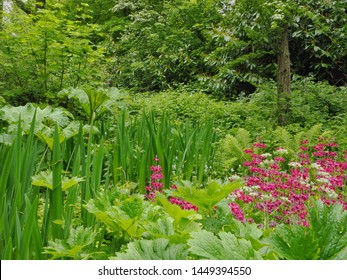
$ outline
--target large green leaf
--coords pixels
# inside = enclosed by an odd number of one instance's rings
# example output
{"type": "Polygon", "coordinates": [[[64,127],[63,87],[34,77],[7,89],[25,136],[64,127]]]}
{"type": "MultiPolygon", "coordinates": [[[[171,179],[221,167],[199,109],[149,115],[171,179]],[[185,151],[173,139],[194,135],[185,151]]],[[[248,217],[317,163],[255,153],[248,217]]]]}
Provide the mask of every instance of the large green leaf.
{"type": "Polygon", "coordinates": [[[314,260],[319,259],[320,248],[316,239],[312,231],[306,228],[300,226],[296,226],[278,225],[275,231],[270,237],[269,242],[272,248],[280,258],[290,260],[314,260]]]}
{"type": "Polygon", "coordinates": [[[205,230],[200,231],[191,233],[192,238],[188,242],[190,252],[200,257],[205,259],[216,260],[258,260],[262,259],[260,252],[254,249],[251,242],[245,239],[241,238],[237,238],[234,234],[225,232],[220,232],[217,237],[211,232],[205,230]]]}
{"type": "Polygon", "coordinates": [[[310,225],[309,227],[305,227],[294,225],[281,225],[276,228],[273,235],[269,237],[269,242],[272,248],[281,258],[288,259],[297,259],[301,260],[306,259],[347,259],[347,212],[343,210],[342,206],[337,204],[332,206],[325,205],[320,201],[318,201],[309,208],[310,225]]]}
{"type": "Polygon", "coordinates": [[[110,259],[125,260],[184,260],[187,258],[188,252],[185,244],[170,244],[168,239],[161,238],[154,240],[140,240],[129,243],[127,249],[125,253],[117,253],[115,258],[110,259]]]}
{"type": "Polygon", "coordinates": [[[85,208],[113,230],[116,233],[120,233],[120,231],[124,231],[132,237],[137,238],[141,237],[146,230],[146,225],[157,220],[159,217],[158,212],[160,207],[154,205],[148,201],[145,200],[143,196],[137,195],[127,196],[121,195],[111,201],[109,200],[109,196],[101,193],[97,198],[89,200],[85,205],[85,208]]]}
{"type": "MultiPolygon", "coordinates": [[[[32,185],[46,187],[52,190],[53,190],[52,171],[47,170],[45,171],[41,171],[39,174],[32,176],[32,185]]],[[[69,178],[65,176],[62,176],[61,179],[62,191],[65,191],[74,186],[85,180],[82,178],[76,177],[76,176],[69,178]]]]}
{"type": "Polygon", "coordinates": [[[44,253],[50,255],[51,255],[51,259],[65,258],[72,259],[90,259],[94,255],[99,253],[89,250],[85,249],[94,242],[96,237],[97,233],[90,228],[85,228],[82,226],[80,226],[76,228],[71,228],[70,232],[69,237],[65,240],[58,239],[54,241],[49,241],[49,246],[44,248],[44,253]]]}
{"type": "Polygon", "coordinates": [[[320,201],[316,201],[316,206],[309,209],[311,227],[320,248],[320,259],[347,259],[347,212],[343,210],[343,206],[338,204],[330,207],[324,204],[320,201]]]}
{"type": "Polygon", "coordinates": [[[167,191],[169,195],[183,199],[188,202],[196,206],[203,211],[211,211],[215,205],[216,205],[225,198],[233,191],[241,187],[241,182],[236,181],[234,182],[223,183],[216,181],[209,181],[206,187],[200,188],[187,181],[183,181],[178,187],[175,191],[171,190],[167,191]]]}
{"type": "Polygon", "coordinates": [[[7,105],[1,108],[0,109],[0,119],[4,120],[9,124],[8,129],[9,134],[17,130],[19,120],[21,121],[21,125],[23,132],[28,133],[31,127],[32,121],[36,111],[35,122],[35,133],[42,130],[46,128],[51,130],[57,122],[59,126],[64,127],[68,125],[73,117],[71,113],[66,110],[62,108],[55,108],[48,106],[42,109],[33,105],[34,104],[29,103],[24,106],[15,107],[7,105]]]}

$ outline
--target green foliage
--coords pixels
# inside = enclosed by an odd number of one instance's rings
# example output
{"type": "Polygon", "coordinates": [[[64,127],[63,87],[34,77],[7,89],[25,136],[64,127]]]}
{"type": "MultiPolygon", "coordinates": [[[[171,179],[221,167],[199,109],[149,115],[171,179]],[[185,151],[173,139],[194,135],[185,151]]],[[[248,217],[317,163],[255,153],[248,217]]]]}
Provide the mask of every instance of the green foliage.
{"type": "Polygon", "coordinates": [[[202,188],[198,187],[192,183],[187,181],[178,182],[178,186],[176,190],[167,190],[167,193],[171,196],[180,198],[198,207],[201,212],[211,212],[215,206],[233,191],[237,189],[241,186],[241,182],[223,183],[216,181],[209,181],[206,186],[202,188]]]}
{"type": "Polygon", "coordinates": [[[183,260],[187,258],[188,252],[185,244],[170,244],[169,240],[161,238],[154,240],[139,240],[132,242],[128,244],[127,249],[125,253],[117,253],[115,258],[110,259],[123,260],[183,260]]]}
{"type": "Polygon", "coordinates": [[[85,85],[78,88],[71,88],[65,89],[59,92],[58,96],[66,96],[70,99],[77,100],[79,104],[82,108],[88,119],[90,125],[92,125],[96,119],[100,117],[103,113],[107,111],[111,113],[115,113],[116,109],[119,108],[125,107],[125,103],[121,101],[125,95],[124,93],[115,88],[100,88],[94,89],[92,86],[85,85]]]}
{"type": "MultiPolygon", "coordinates": [[[[32,176],[32,184],[35,186],[39,186],[46,187],[50,189],[53,189],[52,175],[52,171],[41,171],[40,173],[34,176],[32,176]]],[[[83,181],[84,181],[83,178],[74,177],[70,178],[63,176],[61,180],[62,188],[63,191],[65,191],[83,181]]]]}
{"type": "Polygon", "coordinates": [[[201,74],[208,70],[204,58],[209,48],[209,36],[207,31],[213,23],[220,19],[220,15],[214,5],[216,1],[198,1],[194,2],[185,0],[167,1],[156,1],[145,0],[135,1],[123,0],[117,2],[113,10],[120,19],[117,23],[117,30],[114,44],[109,51],[115,54],[112,68],[114,83],[117,86],[134,88],[138,91],[152,90],[157,91],[177,87],[177,85],[195,82],[197,74],[201,74]]]}
{"type": "Polygon", "coordinates": [[[146,230],[145,226],[151,222],[157,220],[156,214],[160,206],[154,206],[149,202],[144,200],[142,196],[136,195],[128,197],[121,196],[110,202],[102,193],[97,198],[89,200],[85,205],[85,208],[91,213],[97,217],[100,221],[104,223],[114,232],[115,236],[121,236],[126,234],[134,238],[140,238],[146,230]]]}
{"type": "Polygon", "coordinates": [[[95,258],[98,254],[95,250],[92,245],[96,238],[97,233],[90,228],[85,228],[82,226],[75,228],[71,228],[71,230],[68,238],[64,240],[58,239],[53,241],[49,241],[49,246],[44,247],[44,254],[50,255],[50,259],[72,259],[74,260],[91,259],[95,258]]]}
{"type": "Polygon", "coordinates": [[[347,259],[347,213],[343,211],[342,206],[338,204],[331,206],[324,205],[322,201],[316,201],[314,205],[309,209],[310,225],[308,228],[295,226],[296,225],[281,225],[276,228],[274,234],[269,238],[269,242],[272,248],[281,258],[290,259],[297,259],[301,260],[306,259],[347,259]]]}
{"type": "Polygon", "coordinates": [[[221,141],[217,151],[216,158],[219,158],[219,162],[215,165],[222,169],[220,172],[224,172],[230,175],[231,169],[237,169],[244,161],[249,159],[248,155],[244,153],[244,150],[251,148],[251,139],[249,131],[248,131],[240,127],[237,131],[235,136],[230,135],[226,135],[221,141]]]}
{"type": "Polygon", "coordinates": [[[75,87],[87,81],[91,83],[100,85],[100,80],[104,80],[104,74],[101,67],[105,62],[104,49],[94,44],[90,38],[96,34],[100,34],[100,28],[95,24],[83,23],[77,14],[74,19],[69,19],[63,5],[58,4],[48,9],[40,9],[37,13],[29,14],[12,12],[0,33],[2,43],[0,48],[1,74],[1,80],[4,84],[5,92],[11,102],[17,104],[32,102],[45,101],[47,97],[43,96],[44,93],[57,91],[70,86],[75,87]]]}
{"type": "MultiPolygon", "coordinates": [[[[172,234],[167,234],[167,231],[164,232],[166,237],[169,237],[171,241],[177,243],[177,240],[181,242],[186,242],[189,237],[191,232],[201,230],[200,222],[201,216],[193,210],[183,210],[177,205],[170,203],[164,195],[157,193],[156,196],[156,200],[163,208],[163,209],[168,216],[167,220],[168,228],[172,228],[174,232],[169,232],[172,234]]],[[[151,226],[155,227],[148,231],[152,235],[156,232],[156,228],[165,221],[160,222],[160,224],[158,220],[158,225],[154,224],[151,226]]],[[[159,236],[156,234],[154,235],[156,238],[163,237],[161,232],[159,236]]]]}
{"type": "Polygon", "coordinates": [[[213,48],[206,58],[208,65],[213,69],[212,74],[200,77],[206,86],[223,96],[236,97],[242,92],[250,93],[267,80],[275,78],[278,49],[277,42],[284,26],[290,26],[289,45],[292,72],[304,76],[314,75],[317,80],[328,80],[331,84],[346,85],[346,76],[343,71],[346,66],[345,52],[346,44],[344,39],[346,21],[344,0],[332,1],[307,0],[291,1],[273,0],[269,1],[259,0],[239,0],[234,2],[222,1],[223,7],[221,8],[222,18],[211,31],[215,43],[218,47],[213,48]]]}
{"type": "MultiPolygon", "coordinates": [[[[343,101],[346,95],[346,87],[335,87],[322,82],[315,82],[310,78],[296,77],[292,84],[291,111],[289,118],[289,127],[311,127],[321,122],[325,128],[333,128],[345,126],[346,122],[346,107],[343,101]]],[[[276,89],[274,83],[265,83],[259,87],[259,89],[249,100],[249,102],[262,108],[263,115],[271,121],[275,117],[273,108],[276,106],[276,89]]]]}
{"type": "Polygon", "coordinates": [[[1,159],[0,166],[0,194],[3,200],[0,211],[0,259],[42,259],[42,237],[40,234],[37,212],[39,198],[38,195],[38,189],[32,188],[30,175],[33,174],[39,154],[36,141],[34,141],[34,130],[32,126],[27,139],[23,139],[20,123],[18,124],[16,136],[11,146],[0,144],[0,155],[1,159]]]}
{"type": "Polygon", "coordinates": [[[236,102],[225,102],[214,98],[201,92],[195,90],[183,89],[177,90],[170,90],[154,94],[136,94],[129,105],[129,110],[140,111],[144,109],[148,112],[153,112],[157,120],[160,119],[164,113],[171,120],[176,123],[182,123],[197,124],[201,125],[207,122],[212,122],[218,134],[224,135],[230,131],[235,132],[240,128],[244,128],[255,133],[260,130],[264,130],[272,126],[272,120],[263,112],[265,108],[259,106],[250,100],[242,99],[236,102]]]}
{"type": "Polygon", "coordinates": [[[212,260],[255,260],[253,259],[261,260],[262,258],[260,252],[254,249],[251,242],[245,239],[239,238],[232,234],[231,233],[221,232],[216,236],[212,233],[202,229],[202,231],[191,233],[192,238],[188,242],[189,247],[190,245],[189,251],[195,255],[199,256],[200,258],[212,260]]]}
{"type": "Polygon", "coordinates": [[[212,160],[214,152],[214,148],[213,143],[217,141],[217,136],[214,132],[211,123],[206,123],[200,126],[192,126],[188,124],[175,125],[170,122],[166,115],[162,115],[159,123],[151,112],[148,116],[144,113],[140,116],[132,119],[126,116],[125,111],[117,121],[116,132],[116,136],[113,153],[113,174],[114,184],[121,183],[128,181],[137,181],[138,183],[140,192],[144,192],[145,186],[151,175],[149,168],[153,163],[153,158],[158,155],[164,178],[163,181],[166,188],[170,187],[175,175],[184,179],[188,180],[194,177],[201,183],[207,175],[205,171],[206,168],[212,160]]]}
{"type": "Polygon", "coordinates": [[[0,108],[0,118],[4,121],[8,123],[7,132],[12,133],[16,131],[18,126],[18,122],[20,121],[23,132],[27,134],[30,130],[32,122],[35,115],[35,132],[42,130],[48,130],[53,128],[55,123],[57,123],[62,127],[66,127],[70,123],[73,116],[66,110],[62,108],[55,108],[48,106],[42,109],[37,107],[30,103],[29,103],[24,106],[20,106],[16,107],[8,105],[0,108]]]}

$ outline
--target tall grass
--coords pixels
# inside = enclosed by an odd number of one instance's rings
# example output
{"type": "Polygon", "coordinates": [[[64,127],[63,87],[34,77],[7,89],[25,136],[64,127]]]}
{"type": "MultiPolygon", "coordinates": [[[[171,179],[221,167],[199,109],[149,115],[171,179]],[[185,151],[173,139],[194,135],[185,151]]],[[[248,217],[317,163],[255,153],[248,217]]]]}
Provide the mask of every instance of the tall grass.
{"type": "Polygon", "coordinates": [[[114,184],[129,181],[137,182],[140,191],[144,193],[146,184],[150,177],[149,167],[154,164],[153,157],[157,156],[163,169],[165,187],[169,187],[174,179],[185,179],[196,180],[202,184],[207,169],[213,159],[214,151],[214,144],[217,140],[217,135],[213,130],[212,123],[207,123],[203,126],[192,126],[188,124],[177,126],[172,125],[166,115],[163,115],[160,121],[156,121],[153,114],[148,114],[143,113],[142,116],[134,119],[127,118],[125,113],[120,116],[117,123],[117,127],[113,152],[113,174],[114,184]]]}
{"type": "Polygon", "coordinates": [[[16,138],[11,146],[0,146],[0,193],[2,201],[0,219],[0,253],[1,259],[38,259],[42,258],[42,239],[40,233],[37,215],[38,201],[38,189],[31,186],[31,176],[34,172],[35,166],[35,162],[38,157],[37,143],[34,139],[34,128],[33,124],[28,136],[23,137],[20,125],[18,125],[17,134],[16,138]]]}

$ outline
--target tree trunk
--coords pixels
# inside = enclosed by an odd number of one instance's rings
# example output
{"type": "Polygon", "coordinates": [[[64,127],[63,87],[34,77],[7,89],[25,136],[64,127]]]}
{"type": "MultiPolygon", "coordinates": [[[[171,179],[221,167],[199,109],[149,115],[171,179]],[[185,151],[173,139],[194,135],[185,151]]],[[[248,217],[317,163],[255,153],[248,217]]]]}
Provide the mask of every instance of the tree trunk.
{"type": "Polygon", "coordinates": [[[290,61],[289,44],[288,25],[285,25],[281,32],[277,43],[278,49],[278,54],[277,61],[278,65],[277,68],[277,107],[278,125],[283,126],[287,124],[290,111],[291,88],[291,72],[290,61]]]}
{"type": "Polygon", "coordinates": [[[0,30],[2,30],[3,26],[3,8],[4,10],[3,0],[0,0],[0,30]]]}

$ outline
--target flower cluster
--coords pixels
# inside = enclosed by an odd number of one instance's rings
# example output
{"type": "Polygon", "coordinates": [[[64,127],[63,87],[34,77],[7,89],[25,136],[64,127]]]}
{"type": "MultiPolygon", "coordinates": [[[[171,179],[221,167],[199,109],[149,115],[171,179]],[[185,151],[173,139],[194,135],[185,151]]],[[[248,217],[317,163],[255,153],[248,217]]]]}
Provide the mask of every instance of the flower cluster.
{"type": "MultiPolygon", "coordinates": [[[[184,200],[174,197],[170,197],[169,201],[173,204],[177,205],[181,207],[181,209],[186,210],[193,210],[198,211],[198,207],[184,200]]],[[[175,189],[178,187],[175,185],[173,185],[172,188],[175,189]]]]}
{"type": "MultiPolygon", "coordinates": [[[[151,183],[146,186],[146,193],[145,197],[150,200],[153,201],[155,198],[155,193],[158,192],[162,192],[163,190],[164,185],[161,181],[163,178],[162,168],[159,164],[160,159],[157,157],[155,157],[154,160],[156,163],[156,165],[152,165],[149,169],[153,172],[150,178],[150,182],[151,183]]],[[[192,210],[198,211],[198,207],[195,206],[184,200],[174,197],[170,197],[169,200],[171,203],[179,206],[183,209],[185,210],[189,210],[194,209],[192,210]]],[[[178,187],[174,185],[173,184],[172,188],[175,189],[178,187]]]]}
{"type": "Polygon", "coordinates": [[[150,169],[152,172],[150,183],[146,187],[146,195],[145,195],[149,200],[153,201],[155,197],[155,193],[156,191],[161,192],[163,188],[163,183],[160,181],[163,179],[162,168],[159,164],[159,160],[160,161],[158,157],[155,157],[154,160],[156,163],[156,165],[152,165],[150,168],[150,169]]]}
{"type": "Polygon", "coordinates": [[[244,176],[245,186],[240,189],[233,192],[230,196],[231,202],[229,205],[234,216],[239,220],[245,222],[254,221],[263,226],[271,227],[279,223],[296,223],[304,226],[308,226],[307,214],[307,206],[310,197],[321,200],[326,204],[330,205],[336,203],[341,203],[346,211],[347,209],[347,202],[346,185],[347,161],[338,161],[338,145],[334,142],[325,142],[320,138],[318,144],[310,146],[307,140],[302,141],[299,151],[291,156],[287,149],[280,147],[276,149],[273,153],[264,153],[267,144],[257,143],[253,145],[253,149],[248,149],[243,151],[250,156],[250,160],[244,162],[243,165],[247,171],[247,176],[244,176]]]}

